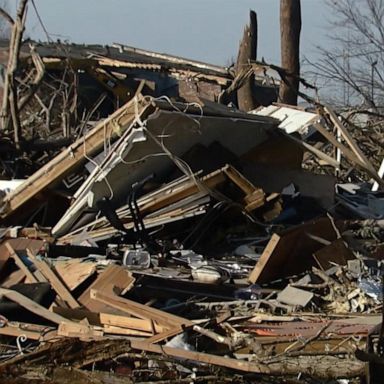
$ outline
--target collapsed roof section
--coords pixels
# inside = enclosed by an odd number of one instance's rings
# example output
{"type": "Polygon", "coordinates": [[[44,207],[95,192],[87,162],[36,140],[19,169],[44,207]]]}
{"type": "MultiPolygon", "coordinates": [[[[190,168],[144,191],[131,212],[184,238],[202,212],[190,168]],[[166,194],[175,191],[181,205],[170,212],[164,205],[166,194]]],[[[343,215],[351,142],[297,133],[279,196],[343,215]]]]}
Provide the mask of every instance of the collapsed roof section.
{"type": "Polygon", "coordinates": [[[188,176],[201,169],[211,171],[228,163],[239,161],[244,157],[248,161],[263,162],[257,156],[258,146],[269,141],[273,144],[281,135],[277,129],[278,121],[273,118],[249,114],[208,102],[196,104],[173,103],[168,98],[156,99],[138,95],[59,154],[13,191],[5,196],[2,202],[2,218],[6,219],[26,211],[29,206],[35,206],[39,198],[47,193],[60,187],[60,183],[69,175],[84,172],[84,164],[91,171],[71,198],[72,204],[53,230],[56,236],[64,235],[85,212],[90,209],[97,213],[98,202],[107,198],[115,208],[122,205],[126,200],[132,185],[153,173],[156,175],[154,182],[160,184],[173,179],[180,174],[188,176]],[[189,156],[190,151],[197,147],[210,148],[215,146],[221,148],[216,157],[205,159],[203,166],[195,156],[189,156]]]}

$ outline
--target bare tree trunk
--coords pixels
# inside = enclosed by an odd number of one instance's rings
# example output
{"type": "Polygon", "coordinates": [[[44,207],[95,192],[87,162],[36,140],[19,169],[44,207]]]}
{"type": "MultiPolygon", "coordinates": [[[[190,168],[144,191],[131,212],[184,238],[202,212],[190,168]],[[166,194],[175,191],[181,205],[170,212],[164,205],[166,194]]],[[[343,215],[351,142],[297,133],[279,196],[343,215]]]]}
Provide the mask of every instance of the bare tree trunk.
{"type": "MultiPolygon", "coordinates": [[[[250,11],[250,24],[245,27],[243,37],[240,43],[238,56],[236,70],[237,75],[245,68],[249,65],[250,61],[255,61],[257,56],[257,16],[254,11],[250,11]]],[[[246,79],[244,85],[237,91],[238,105],[239,109],[246,111],[254,109],[257,105],[254,95],[254,75],[252,75],[246,79]]]]}
{"type": "Polygon", "coordinates": [[[293,105],[297,105],[297,96],[299,88],[300,62],[300,53],[299,49],[300,43],[301,21],[301,11],[300,0],[280,0],[280,20],[281,42],[281,65],[288,74],[280,86],[279,98],[280,102],[293,105]]]}
{"type": "Polygon", "coordinates": [[[9,50],[9,56],[7,70],[4,83],[3,99],[1,115],[2,121],[2,129],[7,130],[10,124],[10,116],[11,114],[13,125],[15,143],[18,147],[20,139],[20,123],[18,114],[17,95],[17,89],[14,78],[17,68],[22,37],[24,29],[26,14],[26,8],[28,0],[20,0],[15,22],[14,21],[9,50]]]}

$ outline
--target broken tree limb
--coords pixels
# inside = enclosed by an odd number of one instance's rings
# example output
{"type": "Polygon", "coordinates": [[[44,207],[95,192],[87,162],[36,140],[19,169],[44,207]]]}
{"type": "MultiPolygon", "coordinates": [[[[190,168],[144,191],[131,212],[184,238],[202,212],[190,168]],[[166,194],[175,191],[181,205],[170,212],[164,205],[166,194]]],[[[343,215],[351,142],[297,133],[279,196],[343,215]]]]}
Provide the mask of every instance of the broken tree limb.
{"type": "MultiPolygon", "coordinates": [[[[242,73],[243,68],[249,65],[250,62],[256,60],[257,50],[257,16],[254,11],[250,11],[250,24],[245,27],[243,37],[240,43],[236,69],[236,76],[242,73]]],[[[254,93],[254,85],[255,79],[253,73],[244,80],[244,84],[237,90],[238,106],[240,110],[249,111],[253,109],[258,105],[255,100],[254,93]]]]}
{"type": "Polygon", "coordinates": [[[272,375],[280,375],[284,376],[289,375],[295,376],[301,374],[321,379],[351,378],[360,376],[364,374],[365,365],[353,358],[349,359],[341,360],[336,357],[332,356],[311,357],[294,359],[287,359],[281,362],[277,363],[266,364],[253,361],[252,362],[241,360],[181,349],[151,344],[145,341],[131,340],[131,348],[175,357],[228,368],[246,372],[261,373],[272,375]]]}

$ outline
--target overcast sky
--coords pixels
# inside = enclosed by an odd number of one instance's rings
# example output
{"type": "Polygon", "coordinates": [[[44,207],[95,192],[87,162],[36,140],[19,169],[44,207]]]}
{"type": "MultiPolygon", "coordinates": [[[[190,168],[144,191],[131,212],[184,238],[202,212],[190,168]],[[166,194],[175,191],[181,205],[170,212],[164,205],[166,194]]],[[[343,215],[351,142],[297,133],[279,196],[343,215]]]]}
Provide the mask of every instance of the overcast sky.
{"type": "MultiPolygon", "coordinates": [[[[237,53],[238,45],[245,24],[249,17],[249,10],[253,9],[257,12],[259,27],[259,39],[258,58],[264,57],[267,62],[280,63],[279,20],[279,0],[107,0],[34,0],[37,8],[47,30],[53,39],[69,40],[69,42],[110,44],[115,42],[145,49],[168,53],[226,66],[237,53]]],[[[326,11],[325,0],[302,0],[302,33],[301,48],[302,56],[313,57],[317,45],[326,43],[326,11]]],[[[36,17],[34,9],[29,6],[28,33],[31,38],[45,40],[46,37],[36,17]]]]}

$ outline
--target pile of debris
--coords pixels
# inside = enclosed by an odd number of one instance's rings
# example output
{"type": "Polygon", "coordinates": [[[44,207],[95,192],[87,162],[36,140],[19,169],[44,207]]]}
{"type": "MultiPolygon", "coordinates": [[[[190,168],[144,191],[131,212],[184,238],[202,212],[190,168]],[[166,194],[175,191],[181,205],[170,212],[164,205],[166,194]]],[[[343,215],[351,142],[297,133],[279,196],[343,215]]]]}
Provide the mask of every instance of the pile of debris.
{"type": "MultiPolygon", "coordinates": [[[[255,62],[244,67],[240,75],[227,68],[123,46],[106,47],[53,44],[23,44],[17,74],[17,122],[12,107],[12,90],[3,120],[0,195],[1,240],[0,247],[0,377],[4,382],[167,383],[259,382],[264,383],[357,383],[366,376],[373,384],[382,371],[384,342],[383,315],[384,202],[382,172],[378,169],[383,153],[373,140],[355,141],[360,134],[328,106],[315,103],[306,109],[275,103],[280,80],[271,78],[271,70],[280,73],[277,67],[255,62]],[[254,77],[260,107],[245,113],[234,107],[244,77],[254,77]],[[374,152],[375,163],[368,160],[374,152]]],[[[0,56],[10,61],[5,47],[0,56]]]]}

